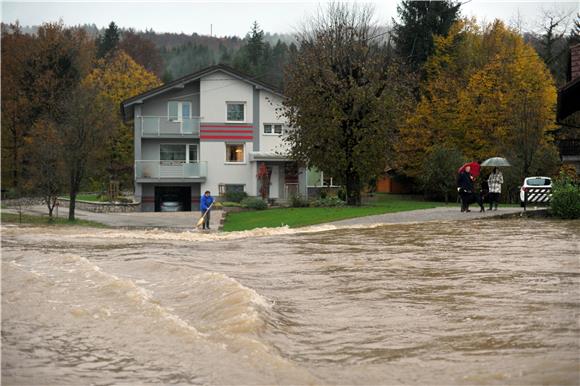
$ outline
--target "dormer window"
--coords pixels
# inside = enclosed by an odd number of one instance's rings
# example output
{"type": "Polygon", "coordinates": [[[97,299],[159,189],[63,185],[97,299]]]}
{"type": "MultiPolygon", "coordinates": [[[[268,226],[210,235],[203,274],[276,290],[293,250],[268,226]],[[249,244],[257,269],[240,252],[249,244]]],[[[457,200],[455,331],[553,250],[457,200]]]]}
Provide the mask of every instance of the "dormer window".
{"type": "Polygon", "coordinates": [[[226,102],[227,107],[226,110],[226,120],[229,122],[245,122],[245,102],[226,102]]]}

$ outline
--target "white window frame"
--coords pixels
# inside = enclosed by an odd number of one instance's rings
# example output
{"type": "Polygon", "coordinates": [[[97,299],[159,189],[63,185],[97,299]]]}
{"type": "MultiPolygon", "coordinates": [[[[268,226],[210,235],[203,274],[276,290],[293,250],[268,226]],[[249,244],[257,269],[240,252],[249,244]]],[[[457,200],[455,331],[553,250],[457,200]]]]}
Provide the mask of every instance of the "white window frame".
{"type": "Polygon", "coordinates": [[[183,122],[183,104],[188,104],[189,106],[189,119],[192,119],[192,103],[188,101],[169,100],[167,104],[167,116],[169,121],[176,122],[183,122]],[[172,102],[177,103],[178,108],[177,111],[177,119],[173,119],[170,115],[169,108],[169,103],[172,102]]]}
{"type": "Polygon", "coordinates": [[[225,114],[225,122],[245,123],[246,121],[247,113],[246,115],[247,107],[247,102],[241,101],[226,101],[225,114]],[[243,119],[241,120],[229,120],[228,117],[228,106],[230,105],[242,105],[243,107],[243,119]]]}
{"type": "Polygon", "coordinates": [[[246,147],[245,143],[241,142],[225,142],[225,146],[224,149],[225,151],[224,164],[231,165],[242,165],[247,163],[246,156],[247,158],[246,151],[246,147]],[[233,146],[236,145],[240,145],[242,146],[243,154],[243,161],[229,161],[227,160],[228,154],[227,147],[229,146],[233,146]]]}
{"type": "Polygon", "coordinates": [[[271,136],[280,136],[284,134],[285,133],[284,126],[284,125],[280,123],[276,123],[264,122],[262,131],[264,135],[271,136]],[[268,125],[270,125],[272,130],[271,133],[266,133],[265,131],[265,127],[268,125]],[[280,126],[280,133],[276,133],[275,130],[275,126],[280,126]]]}
{"type": "Polygon", "coordinates": [[[199,147],[197,143],[160,143],[159,152],[159,160],[162,161],[173,162],[184,161],[182,160],[161,160],[161,146],[164,145],[178,145],[185,146],[185,163],[198,163],[199,161],[199,147]],[[189,159],[189,150],[190,146],[194,146],[197,148],[197,152],[196,152],[198,159],[193,161],[189,159]]]}

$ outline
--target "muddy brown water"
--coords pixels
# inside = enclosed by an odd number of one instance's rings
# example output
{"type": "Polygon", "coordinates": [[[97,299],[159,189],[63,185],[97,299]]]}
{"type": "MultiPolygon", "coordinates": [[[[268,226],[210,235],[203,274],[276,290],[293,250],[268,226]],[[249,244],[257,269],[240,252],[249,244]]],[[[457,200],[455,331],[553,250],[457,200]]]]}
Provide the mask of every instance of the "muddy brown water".
{"type": "Polygon", "coordinates": [[[580,221],[512,219],[430,223],[341,228],[322,226],[299,230],[281,229],[207,235],[158,231],[26,228],[2,227],[2,385],[167,384],[342,384],[346,385],[423,384],[580,384],[580,221]]]}

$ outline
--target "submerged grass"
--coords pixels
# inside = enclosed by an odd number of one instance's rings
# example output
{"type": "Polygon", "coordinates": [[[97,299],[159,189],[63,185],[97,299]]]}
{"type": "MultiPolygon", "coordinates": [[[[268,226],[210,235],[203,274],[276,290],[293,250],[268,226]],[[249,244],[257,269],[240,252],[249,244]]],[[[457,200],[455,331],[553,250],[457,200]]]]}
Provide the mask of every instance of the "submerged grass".
{"type": "Polygon", "coordinates": [[[292,228],[318,224],[352,218],[373,215],[439,207],[446,204],[438,202],[428,202],[397,195],[378,194],[374,200],[359,207],[336,207],[280,208],[261,211],[250,211],[229,213],[223,228],[224,231],[238,231],[264,227],[278,227],[287,225],[292,228]]]}
{"type": "Polygon", "coordinates": [[[92,221],[78,219],[73,221],[63,218],[58,218],[54,217],[51,219],[47,216],[37,216],[26,214],[18,215],[20,214],[0,212],[0,219],[1,223],[11,223],[41,226],[82,226],[102,228],[108,228],[107,225],[92,221]]]}

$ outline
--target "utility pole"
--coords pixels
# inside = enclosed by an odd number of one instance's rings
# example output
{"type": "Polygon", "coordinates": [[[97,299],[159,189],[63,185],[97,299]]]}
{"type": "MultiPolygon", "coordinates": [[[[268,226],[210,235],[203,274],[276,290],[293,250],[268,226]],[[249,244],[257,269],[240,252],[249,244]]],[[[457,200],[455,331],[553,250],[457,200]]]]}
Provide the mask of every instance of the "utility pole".
{"type": "Polygon", "coordinates": [[[210,24],[210,37],[213,37],[213,24],[210,24]]]}

